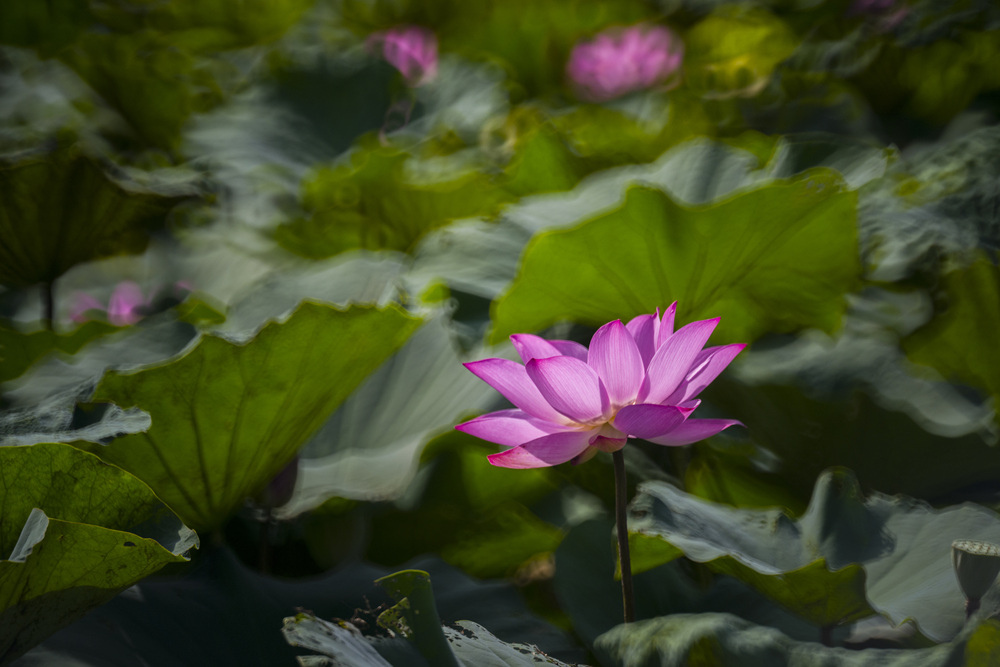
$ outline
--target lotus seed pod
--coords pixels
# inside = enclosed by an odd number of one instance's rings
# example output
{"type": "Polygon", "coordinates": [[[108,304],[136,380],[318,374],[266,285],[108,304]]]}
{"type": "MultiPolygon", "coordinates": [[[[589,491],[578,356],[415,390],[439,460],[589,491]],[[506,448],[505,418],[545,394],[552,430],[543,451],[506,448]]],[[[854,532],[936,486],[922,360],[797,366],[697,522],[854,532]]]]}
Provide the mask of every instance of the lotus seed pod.
{"type": "Polygon", "coordinates": [[[969,600],[979,600],[993,584],[1000,572],[1000,546],[985,542],[970,540],[955,540],[952,545],[952,555],[953,563],[962,591],[969,600]]]}

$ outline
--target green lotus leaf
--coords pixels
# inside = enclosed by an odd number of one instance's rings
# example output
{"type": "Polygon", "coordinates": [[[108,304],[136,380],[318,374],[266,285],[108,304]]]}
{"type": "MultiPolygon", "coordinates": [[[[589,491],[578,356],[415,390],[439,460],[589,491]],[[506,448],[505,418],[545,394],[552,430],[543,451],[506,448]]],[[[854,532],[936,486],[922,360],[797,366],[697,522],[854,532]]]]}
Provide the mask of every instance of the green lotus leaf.
{"type": "Polygon", "coordinates": [[[196,3],[166,4],[143,2],[141,11],[137,11],[136,3],[129,0],[112,0],[94,6],[92,10],[98,20],[115,31],[125,33],[148,28],[167,33],[188,32],[201,32],[205,48],[216,50],[244,47],[274,40],[296,23],[311,4],[310,0],[258,0],[247,3],[235,4],[226,0],[211,0],[196,3]]]}
{"type": "Polygon", "coordinates": [[[171,209],[189,197],[192,191],[175,188],[159,192],[118,175],[69,145],[54,150],[42,149],[0,159],[0,284],[19,287],[51,282],[77,264],[112,255],[139,253],[147,246],[149,231],[161,226],[171,209]]]}
{"type": "Polygon", "coordinates": [[[182,130],[193,114],[206,112],[222,102],[225,96],[222,84],[225,67],[220,61],[202,57],[198,52],[218,42],[219,38],[215,33],[194,30],[171,34],[148,28],[120,34],[97,30],[86,32],[59,56],[113,108],[125,118],[142,145],[173,151],[179,149],[182,130]]]}
{"type": "Polygon", "coordinates": [[[650,118],[633,115],[621,110],[602,105],[582,105],[574,107],[563,114],[553,117],[552,122],[576,152],[596,167],[616,166],[622,164],[651,162],[673,146],[695,137],[712,136],[716,130],[699,101],[679,92],[661,97],[652,93],[647,101],[648,107],[662,108],[661,113],[650,118]]]}
{"type": "Polygon", "coordinates": [[[50,55],[74,40],[91,20],[90,9],[86,4],[67,0],[39,4],[30,0],[12,0],[0,6],[0,43],[36,49],[42,54],[50,55]]]}
{"type": "Polygon", "coordinates": [[[491,215],[499,205],[515,198],[502,188],[498,180],[468,165],[455,165],[436,173],[440,166],[427,163],[395,147],[360,148],[352,157],[351,163],[316,169],[304,183],[302,198],[306,216],[280,226],[275,231],[275,238],[282,246],[304,256],[316,259],[359,248],[408,251],[427,232],[457,219],[477,215],[491,215]]]}
{"type": "Polygon", "coordinates": [[[11,323],[0,323],[0,383],[13,379],[19,376],[45,355],[54,352],[60,352],[71,355],[91,341],[116,330],[114,326],[103,322],[88,321],[69,334],[59,334],[52,331],[44,330],[25,333],[11,323]]]}
{"type": "Polygon", "coordinates": [[[973,261],[968,266],[950,271],[943,276],[943,285],[948,307],[902,342],[909,359],[917,363],[933,367],[947,379],[976,387],[995,397],[1000,395],[1000,352],[991,333],[997,331],[1000,326],[1000,312],[993,305],[1000,302],[1000,268],[982,252],[977,252],[973,261]]]}
{"type": "MultiPolygon", "coordinates": [[[[320,618],[363,618],[374,627],[373,610],[392,601],[385,591],[372,582],[392,571],[361,562],[350,563],[315,578],[266,576],[249,568],[228,548],[217,549],[206,546],[196,561],[186,568],[183,576],[157,577],[140,582],[133,591],[119,596],[48,639],[24,656],[22,662],[33,667],[99,667],[107,664],[124,665],[142,661],[151,667],[236,667],[249,664],[283,665],[295,663],[295,656],[304,652],[288,645],[280,631],[282,620],[305,608],[320,618]]],[[[504,582],[475,580],[434,558],[424,558],[407,565],[429,572],[436,584],[436,604],[443,622],[450,624],[457,619],[469,619],[486,627],[506,641],[523,641],[542,646],[546,652],[575,663],[583,654],[568,635],[529,611],[516,588],[504,582]]],[[[410,648],[405,639],[392,642],[410,648]]]]}
{"type": "Polygon", "coordinates": [[[740,578],[779,603],[821,627],[845,623],[878,612],[897,624],[911,618],[923,634],[936,641],[951,641],[965,623],[965,600],[955,579],[951,561],[951,544],[955,539],[1000,540],[1000,517],[984,508],[970,504],[939,510],[905,497],[874,494],[864,499],[854,475],[842,469],[824,473],[818,480],[809,509],[796,521],[780,510],[741,510],[725,507],[688,495],[665,483],[645,482],[631,507],[630,530],[664,539],[694,561],[708,563],[712,569],[740,578]]]}
{"type": "Polygon", "coordinates": [[[801,667],[944,667],[986,665],[983,661],[999,645],[996,622],[988,622],[967,633],[960,642],[923,649],[873,649],[858,651],[825,647],[814,642],[795,641],[773,628],[757,625],[728,613],[707,613],[703,614],[678,614],[618,626],[597,639],[597,649],[613,658],[615,664],[625,667],[655,664],[664,667],[679,667],[695,664],[706,667],[721,667],[737,664],[747,667],[770,667],[774,665],[801,667]]]}
{"type": "Polygon", "coordinates": [[[565,86],[565,64],[574,45],[579,39],[588,38],[609,25],[634,23],[650,17],[650,8],[632,0],[616,2],[601,0],[589,4],[584,12],[574,5],[558,2],[532,2],[528,0],[514,0],[510,2],[478,5],[470,12],[464,3],[454,10],[449,22],[442,30],[441,40],[444,48],[454,49],[475,59],[482,59],[500,63],[522,91],[530,98],[565,86]]]}
{"type": "Polygon", "coordinates": [[[741,5],[728,5],[718,9],[687,32],[685,42],[686,50],[685,59],[686,85],[710,97],[753,96],[766,86],[776,66],[794,52],[799,40],[788,26],[778,18],[764,10],[741,5]]]}
{"type": "Polygon", "coordinates": [[[444,626],[439,631],[453,655],[450,659],[436,656],[433,662],[422,662],[418,656],[407,655],[402,663],[399,649],[387,647],[385,641],[374,645],[393,658],[393,662],[387,661],[353,625],[345,621],[331,622],[304,613],[284,620],[282,631],[288,642],[294,646],[309,649],[331,658],[333,663],[325,662],[321,658],[301,657],[302,665],[336,664],[345,667],[389,667],[395,664],[417,665],[426,664],[471,667],[527,667],[540,664],[569,667],[569,664],[550,657],[533,645],[506,642],[499,639],[482,626],[470,621],[458,621],[455,628],[444,626]]]}
{"type": "MultiPolygon", "coordinates": [[[[462,367],[463,356],[456,350],[445,318],[438,316],[428,321],[384,364],[367,378],[337,409],[300,452],[299,482],[292,500],[277,513],[284,517],[294,516],[313,508],[332,497],[374,501],[392,500],[404,494],[417,475],[422,451],[431,439],[442,432],[451,432],[455,424],[471,412],[487,410],[495,398],[495,392],[462,367]]],[[[420,538],[413,536],[413,542],[422,543],[420,538]]]]}
{"type": "Polygon", "coordinates": [[[151,414],[152,425],[145,433],[126,435],[107,446],[86,445],[90,450],[141,478],[191,526],[203,531],[215,528],[248,498],[254,496],[277,473],[361,381],[404,343],[420,322],[398,308],[355,307],[343,310],[308,302],[301,305],[285,322],[268,324],[250,341],[241,343],[208,334],[178,357],[159,365],[128,373],[110,371],[103,376],[91,399],[93,403],[110,402],[124,408],[137,406],[151,414]]]}
{"type": "Polygon", "coordinates": [[[0,465],[4,482],[0,489],[0,549],[7,559],[0,561],[0,621],[5,632],[0,633],[0,664],[6,664],[52,633],[114,597],[117,593],[171,562],[185,561],[185,553],[198,545],[197,535],[178,520],[144,483],[119,468],[105,464],[99,458],[68,445],[45,443],[23,447],[0,447],[0,465]]]}
{"type": "Polygon", "coordinates": [[[857,286],[860,274],[855,221],[855,194],[844,190],[838,176],[829,170],[814,170],[800,177],[768,185],[711,205],[693,208],[679,205],[660,190],[641,186],[630,187],[621,206],[569,229],[538,234],[525,249],[519,273],[507,292],[493,303],[494,343],[513,333],[538,330],[564,319],[595,326],[649,312],[677,301],[679,322],[719,316],[718,341],[751,341],[765,332],[788,332],[805,326],[836,330],[846,307],[845,293],[857,286]]]}

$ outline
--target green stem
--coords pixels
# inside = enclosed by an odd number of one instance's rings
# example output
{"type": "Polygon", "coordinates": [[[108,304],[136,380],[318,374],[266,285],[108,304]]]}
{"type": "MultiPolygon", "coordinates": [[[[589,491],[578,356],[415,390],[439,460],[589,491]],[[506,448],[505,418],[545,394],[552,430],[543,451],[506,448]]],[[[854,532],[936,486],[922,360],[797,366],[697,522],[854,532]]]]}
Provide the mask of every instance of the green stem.
{"type": "Polygon", "coordinates": [[[626,506],[627,502],[627,494],[626,475],[623,450],[613,452],[613,457],[615,481],[615,504],[617,531],[618,553],[621,570],[624,622],[628,623],[635,621],[635,608],[628,538],[626,506]]]}
{"type": "Polygon", "coordinates": [[[45,326],[48,331],[52,331],[53,327],[55,306],[54,285],[54,281],[48,281],[43,286],[43,321],[45,326]]]}
{"type": "Polygon", "coordinates": [[[826,625],[820,627],[820,640],[821,644],[828,647],[834,647],[833,638],[833,633],[834,625],[826,625]]]}

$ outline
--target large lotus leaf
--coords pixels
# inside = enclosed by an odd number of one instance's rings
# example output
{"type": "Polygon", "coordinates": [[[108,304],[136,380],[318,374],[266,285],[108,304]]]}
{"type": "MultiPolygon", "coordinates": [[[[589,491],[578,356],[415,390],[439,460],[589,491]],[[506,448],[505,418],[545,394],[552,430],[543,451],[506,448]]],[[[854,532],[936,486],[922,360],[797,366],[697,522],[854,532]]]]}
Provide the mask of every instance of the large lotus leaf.
{"type": "Polygon", "coordinates": [[[180,145],[182,129],[194,113],[207,111],[224,100],[224,92],[220,83],[223,66],[220,62],[201,57],[197,51],[218,41],[217,35],[196,30],[167,34],[149,28],[120,34],[94,30],[85,33],[59,56],[100,94],[103,99],[126,119],[142,145],[175,151],[180,145]]]}
{"type": "Polygon", "coordinates": [[[380,368],[369,376],[307,443],[300,454],[299,479],[294,497],[280,512],[280,516],[292,516],[313,508],[333,496],[365,500],[390,500],[402,495],[416,474],[422,449],[432,437],[453,427],[463,416],[486,409],[495,399],[494,391],[466,370],[443,317],[436,317],[425,324],[380,368]]]}
{"type": "Polygon", "coordinates": [[[404,268],[402,254],[387,253],[346,253],[328,261],[317,261],[285,267],[247,285],[232,298],[226,321],[216,328],[218,332],[239,335],[258,329],[266,321],[286,316],[304,299],[343,306],[354,304],[369,304],[382,307],[400,298],[400,275],[404,268]]]}
{"type": "Polygon", "coordinates": [[[126,327],[93,340],[71,355],[59,353],[50,354],[34,364],[20,376],[3,385],[4,397],[8,405],[18,409],[42,408],[42,404],[54,399],[65,400],[68,396],[88,392],[108,369],[129,370],[163,361],[181,352],[198,333],[191,325],[174,319],[171,314],[165,313],[142,321],[138,326],[126,327]]]}
{"type": "Polygon", "coordinates": [[[505,208],[501,219],[495,222],[482,220],[461,221],[432,232],[425,237],[416,250],[414,265],[407,276],[419,286],[442,279],[457,289],[490,299],[495,299],[517,275],[518,264],[525,246],[534,234],[547,230],[573,226],[599,212],[611,210],[621,205],[626,186],[637,181],[650,183],[663,188],[680,201],[692,204],[703,204],[764,181],[768,177],[759,169],[761,161],[747,150],[705,139],[695,139],[669,150],[653,164],[640,166],[632,165],[603,171],[586,178],[572,192],[529,198],[505,208]],[[483,258],[478,261],[469,261],[470,257],[483,258]]]}
{"type": "Polygon", "coordinates": [[[707,96],[716,97],[739,96],[753,96],[764,88],[776,66],[795,51],[798,40],[790,28],[775,16],[762,9],[751,9],[742,5],[729,5],[721,8],[695,25],[686,35],[685,72],[687,85],[707,96]]]}
{"type": "Polygon", "coordinates": [[[554,116],[551,121],[576,152],[595,168],[631,163],[650,162],[657,159],[669,148],[694,137],[712,136],[717,128],[711,121],[699,101],[678,92],[664,97],[660,92],[637,98],[635,112],[630,114],[631,106],[623,109],[600,105],[581,105],[573,107],[563,114],[554,116]]]}
{"type": "MultiPolygon", "coordinates": [[[[280,631],[282,620],[305,608],[320,618],[360,619],[374,627],[376,608],[391,600],[373,581],[394,571],[358,562],[314,578],[294,579],[265,576],[246,568],[228,549],[207,549],[184,577],[148,579],[42,643],[19,660],[18,667],[138,667],[143,664],[149,667],[236,667],[293,664],[298,651],[287,644],[280,631]]],[[[523,641],[538,645],[549,654],[571,662],[579,660],[582,653],[567,635],[528,610],[518,591],[506,583],[476,581],[436,559],[425,558],[406,565],[429,572],[435,582],[436,605],[443,622],[448,623],[467,618],[486,627],[505,641],[523,641]]]]}
{"type": "MultiPolygon", "coordinates": [[[[724,375],[711,387],[706,397],[723,415],[743,420],[754,443],[771,454],[765,466],[781,477],[783,487],[804,501],[809,497],[817,475],[830,466],[843,466],[856,471],[866,486],[890,493],[903,493],[936,502],[945,502],[994,488],[1000,467],[995,448],[975,430],[993,420],[989,406],[975,408],[958,402],[954,394],[921,384],[898,384],[896,388],[911,390],[896,406],[884,406],[863,391],[850,391],[847,395],[809,396],[817,377],[809,374],[799,381],[740,382],[724,375]],[[950,420],[944,426],[960,427],[959,433],[936,434],[929,429],[935,422],[917,422],[914,416],[900,411],[914,396],[921,399],[918,405],[929,414],[950,420]]],[[[873,363],[871,367],[890,377],[887,366],[873,363]]]]}
{"type": "Polygon", "coordinates": [[[73,40],[90,20],[90,11],[87,5],[69,0],[41,4],[28,0],[12,0],[0,6],[0,43],[35,49],[44,54],[54,53],[73,40]]]}
{"type": "MultiPolygon", "coordinates": [[[[426,665],[460,665],[470,667],[518,667],[542,664],[569,667],[567,663],[555,659],[543,653],[535,646],[519,643],[508,643],[500,640],[483,627],[470,621],[460,621],[456,623],[457,628],[443,627],[439,630],[453,655],[453,660],[441,659],[429,662],[408,654],[405,662],[401,662],[396,651],[392,651],[393,662],[387,661],[351,623],[325,621],[308,613],[285,619],[282,631],[290,644],[315,651],[331,658],[333,662],[321,662],[306,657],[301,664],[310,665],[332,664],[344,667],[387,667],[404,664],[415,667],[426,665]]],[[[389,652],[382,642],[382,650],[389,652]]]]}
{"type": "Polygon", "coordinates": [[[112,176],[108,170],[70,146],[53,150],[39,150],[14,158],[7,156],[0,164],[0,284],[20,287],[53,281],[76,264],[110,255],[141,252],[146,246],[150,231],[160,226],[173,207],[190,196],[191,192],[178,190],[159,192],[118,175],[112,176]]]}
{"type": "Polygon", "coordinates": [[[498,181],[473,165],[462,163],[448,164],[446,158],[424,161],[394,147],[362,147],[352,155],[351,163],[317,169],[304,183],[302,198],[307,216],[279,226],[275,232],[276,240],[286,248],[310,258],[321,258],[357,248],[409,251],[422,235],[455,219],[479,215],[491,215],[499,205],[514,198],[498,181]]]}
{"type": "Polygon", "coordinates": [[[514,471],[490,465],[486,457],[496,447],[453,430],[430,443],[436,453],[428,452],[425,465],[416,483],[396,509],[382,511],[373,520],[367,555],[380,562],[390,562],[428,552],[439,552],[445,560],[474,576],[487,577],[510,575],[527,561],[552,551],[563,537],[556,518],[544,520],[528,509],[554,491],[558,482],[552,469],[514,471]]]}
{"type": "Polygon", "coordinates": [[[4,477],[0,493],[0,552],[8,557],[0,563],[0,664],[7,664],[41,640],[168,563],[186,560],[185,553],[198,544],[197,535],[178,520],[145,484],[129,474],[69,445],[44,443],[25,447],[0,447],[0,468],[4,477]]]}
{"type": "Polygon", "coordinates": [[[135,3],[128,0],[113,0],[94,6],[93,11],[97,19],[114,30],[123,33],[149,28],[164,32],[195,31],[201,33],[205,48],[223,49],[249,46],[277,38],[301,18],[302,13],[311,5],[310,0],[281,0],[277,2],[265,0],[235,4],[226,0],[211,0],[195,3],[166,4],[144,3],[142,12],[136,11],[135,3]]]}
{"type": "Polygon", "coordinates": [[[713,205],[695,208],[683,207],[657,189],[635,186],[628,191],[624,204],[612,212],[586,221],[572,229],[545,233],[534,238],[525,251],[519,273],[508,292],[494,301],[494,342],[518,331],[536,331],[564,318],[591,325],[647,313],[678,300],[680,321],[720,316],[718,340],[750,341],[767,331],[787,332],[806,326],[832,330],[838,327],[846,306],[845,294],[857,285],[860,274],[855,221],[855,194],[844,190],[835,173],[817,169],[801,177],[768,185],[713,205]]]}
{"type": "MultiPolygon", "coordinates": [[[[735,614],[754,623],[778,629],[787,636],[800,641],[816,641],[820,635],[819,630],[740,581],[727,576],[713,576],[701,567],[681,559],[635,574],[634,582],[637,619],[647,619],[678,614],[726,612],[735,614]]],[[[621,624],[623,615],[621,584],[611,576],[616,564],[614,525],[610,519],[601,518],[588,520],[570,529],[556,553],[554,587],[560,606],[569,615],[575,632],[591,647],[598,636],[621,624]]],[[[679,550],[658,538],[650,537],[661,545],[677,554],[679,550]]],[[[633,557],[642,558],[647,551],[633,550],[633,557]]],[[[601,652],[596,650],[603,663],[608,664],[601,652]]],[[[634,558],[634,570],[642,564],[634,558]]],[[[842,632],[835,632],[835,639],[841,638],[842,632]]]]}
{"type": "Polygon", "coordinates": [[[13,324],[0,323],[0,383],[8,381],[21,375],[33,364],[47,354],[56,351],[68,354],[75,354],[78,350],[91,341],[116,329],[111,325],[96,320],[85,323],[69,334],[60,334],[46,330],[36,331],[28,333],[21,330],[13,324]]]}
{"type": "Polygon", "coordinates": [[[637,667],[643,665],[721,667],[738,664],[742,667],[949,667],[983,665],[1000,643],[995,622],[987,622],[965,634],[961,642],[924,649],[870,649],[860,651],[825,647],[813,642],[794,641],[775,629],[757,625],[727,613],[677,614],[619,626],[598,638],[597,648],[613,657],[615,664],[624,667],[637,667]]]}
{"type": "Polygon", "coordinates": [[[1000,516],[971,503],[938,511],[914,499],[873,494],[864,500],[854,475],[842,470],[825,472],[818,480],[810,507],[798,521],[779,511],[739,510],[711,503],[679,491],[667,483],[645,482],[631,508],[629,529],[666,540],[689,558],[744,580],[790,609],[821,626],[852,620],[877,611],[897,624],[911,618],[925,635],[936,641],[952,640],[965,623],[964,598],[956,582],[951,561],[951,543],[958,538],[1000,542],[1000,516]]]}
{"type": "Polygon", "coordinates": [[[108,372],[97,387],[91,401],[113,403],[125,408],[138,406],[152,415],[152,428],[141,434],[127,435],[106,446],[89,446],[103,458],[124,468],[148,483],[189,525],[201,530],[213,529],[282,469],[311,435],[363,379],[404,343],[420,322],[399,309],[359,307],[343,310],[306,302],[283,323],[269,323],[251,341],[239,344],[217,336],[206,336],[176,359],[132,373],[108,372]]]}
{"type": "Polygon", "coordinates": [[[947,300],[947,307],[926,325],[904,340],[903,345],[910,359],[917,363],[933,367],[947,379],[972,385],[995,397],[1000,396],[1000,355],[993,332],[1000,330],[1000,313],[995,306],[1000,300],[1000,270],[994,262],[982,253],[977,253],[973,262],[968,266],[950,271],[943,278],[943,285],[947,300]]]}
{"type": "Polygon", "coordinates": [[[994,212],[995,184],[1000,175],[1000,127],[994,125],[978,128],[938,142],[908,146],[885,178],[876,181],[862,191],[859,201],[859,224],[864,254],[870,266],[869,274],[873,279],[895,281],[914,274],[938,274],[941,268],[935,263],[942,252],[964,254],[979,248],[989,252],[1000,244],[1000,228],[996,227],[994,212]]]}

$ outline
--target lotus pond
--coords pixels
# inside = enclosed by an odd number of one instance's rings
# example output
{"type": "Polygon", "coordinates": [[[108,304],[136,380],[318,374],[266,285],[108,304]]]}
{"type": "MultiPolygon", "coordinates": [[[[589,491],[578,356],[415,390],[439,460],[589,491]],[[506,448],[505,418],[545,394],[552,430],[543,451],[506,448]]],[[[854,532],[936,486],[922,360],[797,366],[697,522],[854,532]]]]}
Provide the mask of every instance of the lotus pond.
{"type": "Polygon", "coordinates": [[[77,667],[662,665],[839,667],[1000,665],[1000,420],[1000,266],[1000,6],[989,0],[945,3],[934,0],[511,0],[500,2],[349,0],[4,1],[0,15],[0,665],[77,667]]]}

